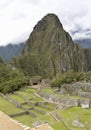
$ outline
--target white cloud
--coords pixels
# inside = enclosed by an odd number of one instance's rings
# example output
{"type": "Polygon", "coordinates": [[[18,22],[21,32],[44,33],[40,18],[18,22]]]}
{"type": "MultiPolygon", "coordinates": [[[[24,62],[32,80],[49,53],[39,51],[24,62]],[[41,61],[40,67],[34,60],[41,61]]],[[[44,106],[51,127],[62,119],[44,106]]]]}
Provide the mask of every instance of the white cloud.
{"type": "Polygon", "coordinates": [[[0,44],[6,44],[10,42],[20,42],[27,39],[34,26],[42,17],[48,13],[54,13],[58,15],[65,29],[70,32],[74,39],[79,38],[90,38],[91,34],[90,32],[87,36],[88,31],[86,30],[91,28],[91,9],[90,4],[91,6],[91,1],[89,0],[53,0],[55,1],[51,0],[0,0],[0,44]]]}

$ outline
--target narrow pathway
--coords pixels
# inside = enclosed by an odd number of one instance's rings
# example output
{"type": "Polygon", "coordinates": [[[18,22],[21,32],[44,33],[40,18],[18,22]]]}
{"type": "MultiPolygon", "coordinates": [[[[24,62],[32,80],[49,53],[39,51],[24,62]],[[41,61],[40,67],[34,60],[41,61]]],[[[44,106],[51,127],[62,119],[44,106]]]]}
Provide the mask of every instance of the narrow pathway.
{"type": "Polygon", "coordinates": [[[33,130],[54,130],[47,124],[42,124],[44,125],[36,126],[37,127],[30,129],[33,130]]]}
{"type": "Polygon", "coordinates": [[[0,130],[30,130],[30,128],[20,123],[19,123],[15,120],[6,115],[2,112],[0,110],[0,130]]]}

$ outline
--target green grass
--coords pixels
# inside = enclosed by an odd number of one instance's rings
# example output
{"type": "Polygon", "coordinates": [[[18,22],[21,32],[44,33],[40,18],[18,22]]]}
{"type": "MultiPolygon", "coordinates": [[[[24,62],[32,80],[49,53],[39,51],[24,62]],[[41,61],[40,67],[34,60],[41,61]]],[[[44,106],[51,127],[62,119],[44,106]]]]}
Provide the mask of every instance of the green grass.
{"type": "Polygon", "coordinates": [[[32,117],[29,115],[23,115],[21,116],[16,117],[13,119],[15,119],[26,125],[31,127],[33,123],[34,123],[36,119],[32,117]]]}
{"type": "MultiPolygon", "coordinates": [[[[51,125],[53,129],[54,130],[60,130],[60,128],[63,130],[67,130],[63,123],[62,122],[58,122],[53,119],[50,115],[51,114],[44,115],[46,116],[39,114],[41,115],[37,118],[34,118],[28,115],[25,115],[13,118],[19,121],[28,126],[33,127],[32,124],[33,126],[33,122],[34,123],[40,120],[40,121],[44,123],[46,122],[50,123],[48,124],[51,125]]],[[[33,112],[38,115],[38,113],[33,110],[32,112],[33,112]]]]}
{"type": "Polygon", "coordinates": [[[45,105],[47,107],[52,110],[55,110],[57,106],[53,104],[50,103],[49,105],[49,103],[45,105]]]}
{"type": "Polygon", "coordinates": [[[34,114],[39,116],[42,115],[41,113],[33,109],[29,111],[34,113],[34,114]]]}
{"type": "Polygon", "coordinates": [[[42,87],[41,92],[51,94],[54,92],[53,89],[49,88],[43,88],[42,87]]]}
{"type": "Polygon", "coordinates": [[[33,88],[29,88],[24,91],[32,94],[36,92],[37,90],[33,88]]]}
{"type": "Polygon", "coordinates": [[[46,102],[43,100],[44,99],[36,96],[34,96],[33,100],[37,101],[38,102],[46,102]]]}
{"type": "Polygon", "coordinates": [[[7,100],[0,96],[0,110],[7,114],[11,114],[16,113],[23,111],[22,109],[18,108],[17,108],[11,103],[7,101],[7,100]]]}
{"type": "Polygon", "coordinates": [[[45,106],[44,107],[40,106],[34,106],[37,108],[42,110],[46,112],[49,112],[55,110],[56,106],[57,105],[51,104],[45,104],[45,106]]]}
{"type": "Polygon", "coordinates": [[[51,125],[54,130],[67,130],[67,129],[62,122],[56,122],[51,125]]]}
{"type": "Polygon", "coordinates": [[[21,91],[17,91],[17,93],[25,97],[26,98],[33,98],[31,97],[33,96],[28,93],[21,91]]]}
{"type": "Polygon", "coordinates": [[[26,104],[24,105],[22,106],[27,109],[33,107],[31,106],[26,104]]]}
{"type": "Polygon", "coordinates": [[[44,102],[41,100],[34,99],[30,100],[30,102],[36,104],[34,103],[40,102],[44,102]]]}
{"type": "Polygon", "coordinates": [[[64,110],[58,110],[57,112],[64,120],[68,125],[70,128],[74,128],[74,130],[83,130],[83,128],[76,127],[72,126],[72,121],[75,120],[79,119],[81,123],[85,126],[86,129],[87,127],[87,130],[90,130],[91,126],[91,109],[83,109],[79,107],[74,107],[64,110]]]}
{"type": "Polygon", "coordinates": [[[61,122],[62,121],[58,122],[53,118],[51,117],[49,113],[44,116],[40,116],[42,117],[40,119],[44,122],[48,122],[48,123],[53,129],[54,130],[67,130],[63,123],[61,122]]]}
{"type": "Polygon", "coordinates": [[[49,112],[51,111],[45,108],[46,107],[36,106],[36,108],[37,108],[44,111],[45,112],[49,112]]]}
{"type": "MultiPolygon", "coordinates": [[[[68,127],[72,129],[73,130],[84,130],[83,128],[79,128],[79,127],[72,126],[72,122],[75,120],[79,119],[80,122],[85,126],[86,130],[91,130],[91,109],[83,109],[79,107],[74,107],[67,109],[56,110],[56,105],[51,103],[50,103],[47,104],[46,102],[45,107],[37,106],[34,107],[44,111],[45,113],[46,111],[46,114],[42,114],[33,109],[34,110],[28,110],[30,111],[39,116],[37,117],[36,118],[29,115],[25,115],[16,117],[13,119],[15,119],[28,126],[33,127],[32,124],[40,120],[40,121],[44,123],[47,122],[50,124],[53,129],[54,130],[67,130],[67,129],[63,123],[62,121],[56,121],[50,114],[51,112],[55,110],[55,111],[59,116],[63,118],[63,120],[67,123],[68,127]],[[47,108],[47,107],[51,109],[49,111],[47,108]]],[[[22,109],[18,108],[16,108],[13,104],[9,102],[5,99],[2,97],[0,97],[0,110],[6,113],[6,114],[10,114],[17,113],[23,111],[22,109]]],[[[29,101],[33,103],[38,102],[45,102],[42,98],[38,97],[35,95],[33,94],[37,91],[35,89],[31,89],[29,88],[24,91],[18,91],[16,92],[27,98],[31,97],[33,98],[29,101]]],[[[21,97],[14,94],[13,94],[9,96],[11,97],[11,98],[18,101],[19,102],[24,102],[25,100],[21,97]]],[[[50,94],[50,93],[54,94],[53,93],[54,90],[49,89],[48,91],[48,88],[44,88],[43,91],[50,94]]],[[[31,106],[26,104],[22,106],[26,108],[31,108],[31,106]]],[[[65,97],[65,95],[60,95],[60,97],[65,97]]],[[[72,96],[72,98],[75,98],[75,96],[72,96]]],[[[69,95],[68,97],[70,97],[69,95]]]]}
{"type": "Polygon", "coordinates": [[[29,101],[34,104],[38,102],[37,100],[33,99],[29,101]]]}
{"type": "Polygon", "coordinates": [[[10,97],[16,101],[21,102],[19,103],[25,102],[25,100],[19,96],[13,94],[8,97],[10,97]]]}

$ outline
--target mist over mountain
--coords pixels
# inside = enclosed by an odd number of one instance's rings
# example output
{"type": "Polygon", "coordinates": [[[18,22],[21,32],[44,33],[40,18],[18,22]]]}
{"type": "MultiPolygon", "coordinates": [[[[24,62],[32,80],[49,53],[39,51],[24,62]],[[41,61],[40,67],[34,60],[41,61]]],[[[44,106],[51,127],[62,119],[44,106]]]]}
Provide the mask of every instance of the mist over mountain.
{"type": "Polygon", "coordinates": [[[0,46],[0,57],[4,58],[3,59],[6,63],[10,61],[12,58],[20,55],[24,46],[24,43],[19,43],[21,44],[9,44],[5,46],[0,46]]]}

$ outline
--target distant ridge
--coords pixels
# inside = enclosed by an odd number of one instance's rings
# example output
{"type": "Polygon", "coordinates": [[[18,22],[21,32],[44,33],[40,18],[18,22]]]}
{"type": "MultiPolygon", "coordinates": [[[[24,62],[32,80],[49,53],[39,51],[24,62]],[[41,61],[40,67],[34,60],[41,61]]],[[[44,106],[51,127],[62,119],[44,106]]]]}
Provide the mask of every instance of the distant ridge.
{"type": "Polygon", "coordinates": [[[20,55],[24,46],[24,43],[19,43],[21,44],[9,44],[5,46],[0,46],[0,55],[3,59],[5,63],[6,61],[6,63],[10,61],[12,58],[20,55]]]}
{"type": "Polygon", "coordinates": [[[86,48],[91,48],[91,39],[79,39],[74,41],[79,44],[81,47],[86,48]]]}

